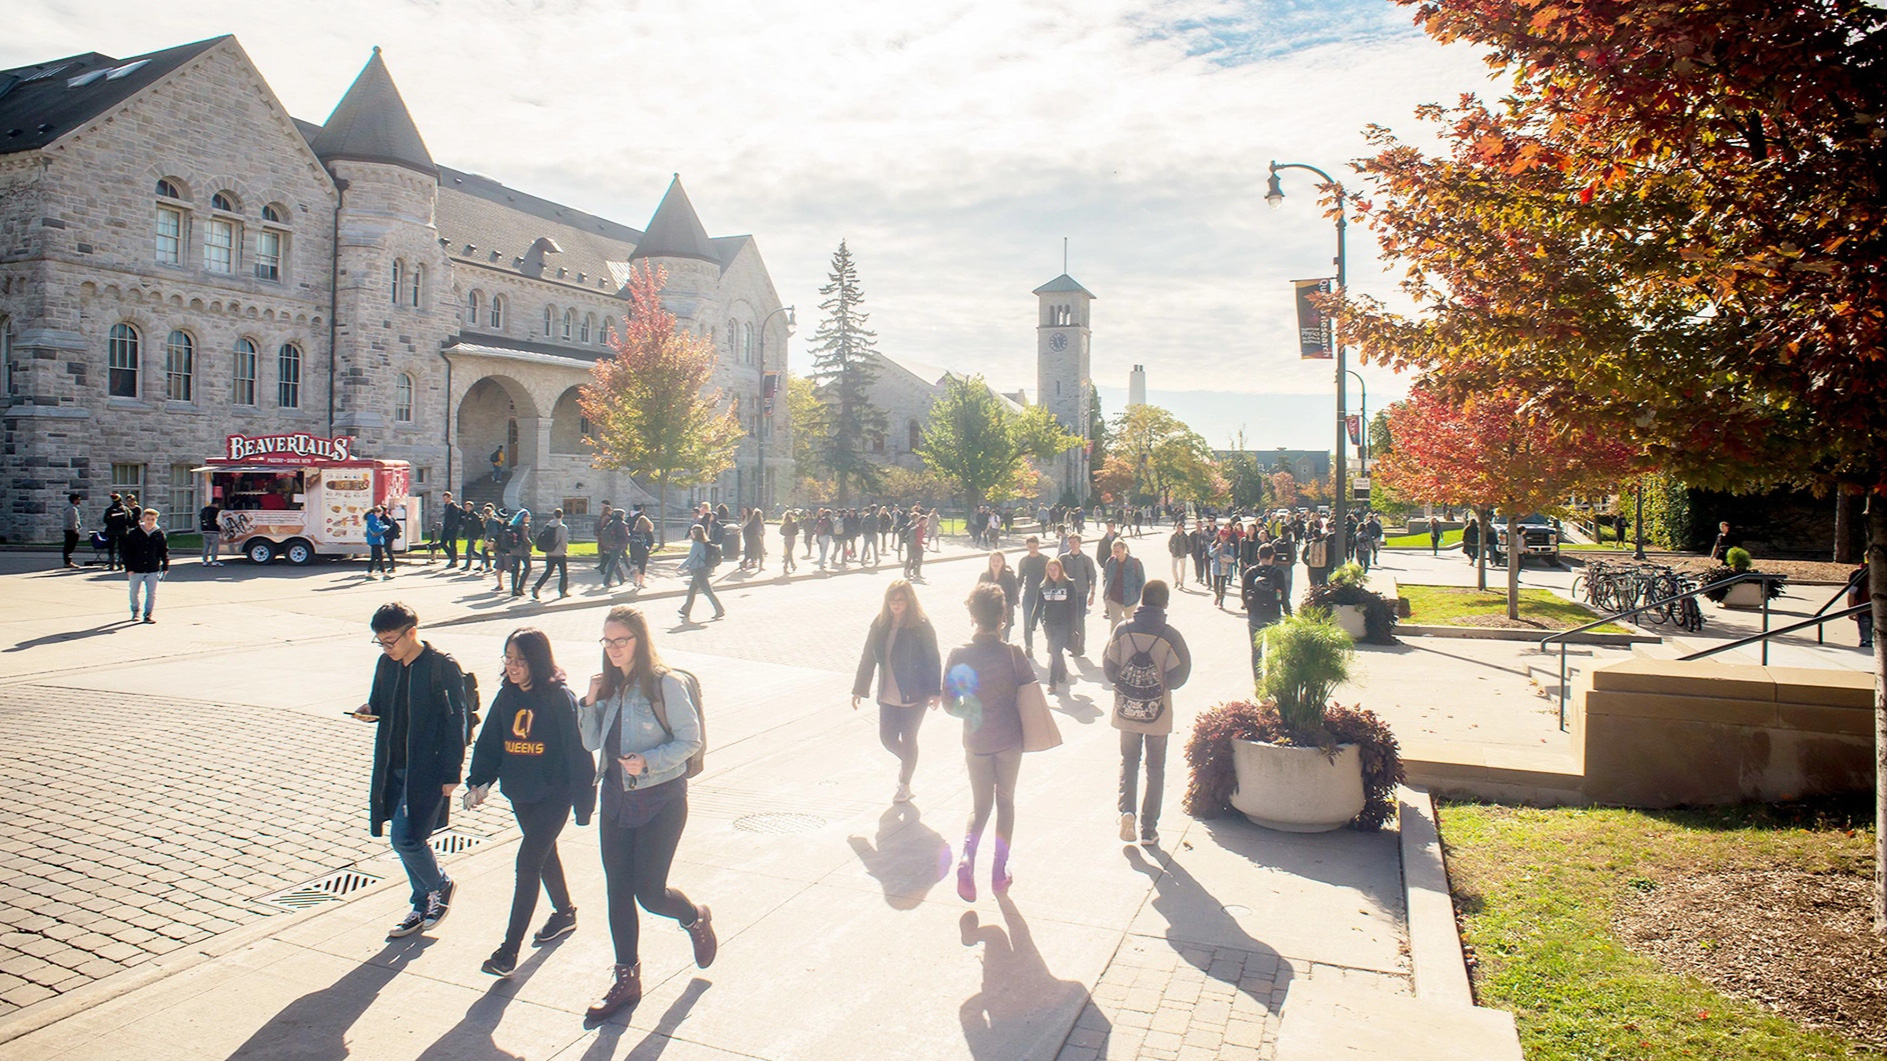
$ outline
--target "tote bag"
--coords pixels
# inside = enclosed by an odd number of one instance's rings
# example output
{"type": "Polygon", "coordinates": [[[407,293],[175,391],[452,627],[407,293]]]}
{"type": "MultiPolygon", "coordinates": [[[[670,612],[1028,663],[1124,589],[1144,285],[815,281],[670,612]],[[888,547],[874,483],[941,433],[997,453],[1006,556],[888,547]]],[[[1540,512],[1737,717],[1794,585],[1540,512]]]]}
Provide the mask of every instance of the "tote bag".
{"type": "Polygon", "coordinates": [[[1027,752],[1043,751],[1059,746],[1062,739],[1040,683],[1034,679],[1033,666],[1011,645],[1018,680],[1026,677],[1026,682],[1017,686],[1017,708],[1023,735],[1022,751],[1027,752]]]}

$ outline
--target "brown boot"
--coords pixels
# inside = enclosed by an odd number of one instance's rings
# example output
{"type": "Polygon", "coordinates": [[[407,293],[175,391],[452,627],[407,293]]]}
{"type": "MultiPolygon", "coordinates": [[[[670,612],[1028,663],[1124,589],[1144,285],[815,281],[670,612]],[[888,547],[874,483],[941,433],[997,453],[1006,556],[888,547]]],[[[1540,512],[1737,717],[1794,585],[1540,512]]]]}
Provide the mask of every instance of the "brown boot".
{"type": "Polygon", "coordinates": [[[600,1022],[627,1007],[631,1007],[640,1001],[642,994],[639,976],[639,963],[630,965],[614,965],[614,981],[604,995],[586,1011],[586,1020],[593,1022],[600,1022]]]}
{"type": "Polygon", "coordinates": [[[718,950],[718,941],[711,923],[711,910],[704,904],[697,904],[695,908],[696,918],[693,923],[683,926],[692,940],[695,959],[698,967],[705,969],[711,965],[715,958],[718,950]]]}

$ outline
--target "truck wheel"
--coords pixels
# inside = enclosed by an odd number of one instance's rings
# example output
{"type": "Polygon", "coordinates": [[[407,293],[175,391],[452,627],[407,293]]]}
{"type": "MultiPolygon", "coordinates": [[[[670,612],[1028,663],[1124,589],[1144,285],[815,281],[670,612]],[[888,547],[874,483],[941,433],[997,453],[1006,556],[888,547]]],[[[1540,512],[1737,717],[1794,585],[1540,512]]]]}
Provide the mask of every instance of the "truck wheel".
{"type": "Polygon", "coordinates": [[[265,565],[269,563],[275,558],[276,552],[273,543],[263,540],[254,540],[246,548],[246,553],[251,562],[260,565],[265,565]]]}
{"type": "Polygon", "coordinates": [[[296,566],[306,566],[314,562],[317,555],[311,544],[303,540],[295,539],[285,544],[283,552],[289,562],[296,566]]]}

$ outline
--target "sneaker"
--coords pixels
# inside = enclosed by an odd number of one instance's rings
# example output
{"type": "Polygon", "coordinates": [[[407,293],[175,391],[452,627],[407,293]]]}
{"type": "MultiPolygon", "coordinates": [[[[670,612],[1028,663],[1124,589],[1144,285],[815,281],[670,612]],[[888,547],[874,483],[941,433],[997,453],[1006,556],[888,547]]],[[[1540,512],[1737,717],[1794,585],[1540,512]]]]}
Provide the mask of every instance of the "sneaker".
{"type": "Polygon", "coordinates": [[[481,972],[503,979],[510,977],[515,970],[517,963],[517,953],[500,946],[481,966],[481,972]]]}
{"type": "Polygon", "coordinates": [[[704,904],[696,904],[695,909],[696,917],[692,923],[682,926],[691,939],[696,963],[699,968],[706,969],[714,962],[718,949],[718,940],[711,923],[711,910],[704,904]]]}
{"type": "Polygon", "coordinates": [[[428,894],[422,924],[423,929],[430,931],[443,921],[449,912],[449,906],[455,890],[455,884],[447,879],[441,888],[428,894]]]}
{"type": "Polygon", "coordinates": [[[389,931],[387,936],[389,940],[406,937],[420,931],[424,923],[424,917],[420,911],[416,909],[411,911],[395,926],[389,931]]]}
{"type": "Polygon", "coordinates": [[[569,910],[554,910],[544,925],[533,937],[533,944],[543,945],[570,933],[577,928],[576,908],[572,906],[569,910]]]}
{"type": "Polygon", "coordinates": [[[152,616],[147,614],[142,619],[142,623],[147,624],[155,624],[155,620],[152,616]]]}
{"type": "Polygon", "coordinates": [[[975,902],[977,895],[973,875],[973,864],[968,860],[958,862],[957,871],[957,891],[960,897],[967,902],[975,902]]]}
{"type": "Polygon", "coordinates": [[[1159,841],[1159,837],[1156,827],[1148,826],[1141,830],[1139,845],[1146,848],[1157,848],[1159,841]]]}
{"type": "Polygon", "coordinates": [[[909,785],[901,782],[898,786],[894,795],[894,803],[908,803],[912,801],[914,795],[909,785]]]}
{"type": "Polygon", "coordinates": [[[1136,837],[1135,824],[1135,816],[1130,813],[1122,813],[1119,820],[1119,835],[1122,842],[1130,844],[1135,842],[1136,837]]]}
{"type": "Polygon", "coordinates": [[[999,896],[1006,895],[1014,879],[1013,870],[1005,863],[993,868],[991,884],[992,892],[999,896]]]}

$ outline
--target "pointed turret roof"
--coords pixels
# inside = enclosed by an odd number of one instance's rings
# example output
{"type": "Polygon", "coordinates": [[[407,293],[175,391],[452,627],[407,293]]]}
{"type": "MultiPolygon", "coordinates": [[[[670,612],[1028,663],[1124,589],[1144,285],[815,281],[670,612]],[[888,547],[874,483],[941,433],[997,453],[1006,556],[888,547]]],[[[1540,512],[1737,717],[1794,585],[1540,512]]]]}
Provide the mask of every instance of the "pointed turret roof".
{"type": "Polygon", "coordinates": [[[691,258],[721,264],[722,258],[716,251],[676,174],[654,214],[641,241],[637,243],[631,259],[664,257],[691,258]]]}
{"type": "Polygon", "coordinates": [[[325,162],[338,159],[393,164],[435,177],[439,173],[382,59],[380,49],[376,46],[370,59],[311,144],[316,154],[325,162]]]}
{"type": "Polygon", "coordinates": [[[1047,283],[1031,292],[1038,295],[1066,293],[1077,293],[1091,299],[1099,298],[1084,288],[1068,274],[1064,273],[1047,283]]]}

